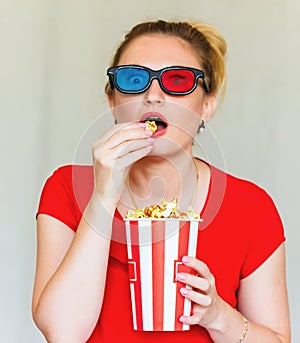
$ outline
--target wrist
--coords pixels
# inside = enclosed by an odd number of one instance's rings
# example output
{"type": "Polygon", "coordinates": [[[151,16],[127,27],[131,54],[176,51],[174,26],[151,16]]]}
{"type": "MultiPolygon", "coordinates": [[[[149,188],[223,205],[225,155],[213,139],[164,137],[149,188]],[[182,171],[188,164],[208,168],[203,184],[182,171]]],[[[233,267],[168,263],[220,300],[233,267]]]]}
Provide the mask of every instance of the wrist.
{"type": "Polygon", "coordinates": [[[112,223],[116,207],[113,201],[105,201],[101,199],[98,193],[94,191],[83,213],[83,218],[92,229],[98,233],[108,237],[111,237],[112,223]]]}
{"type": "Polygon", "coordinates": [[[248,329],[249,325],[248,321],[242,314],[225,302],[226,301],[221,300],[222,304],[215,321],[207,329],[213,341],[218,342],[224,342],[243,343],[245,340],[248,333],[248,329]]]}
{"type": "Polygon", "coordinates": [[[237,342],[237,343],[241,343],[246,338],[248,331],[249,323],[248,325],[248,321],[243,315],[244,325],[244,330],[240,338],[237,342]]]}
{"type": "Polygon", "coordinates": [[[220,298],[219,299],[219,305],[217,311],[217,313],[215,319],[209,326],[210,327],[206,327],[207,330],[210,331],[218,332],[220,334],[224,334],[226,331],[226,319],[228,316],[228,306],[230,306],[226,303],[220,298]]]}
{"type": "Polygon", "coordinates": [[[88,203],[88,205],[97,215],[100,211],[100,213],[104,212],[109,214],[109,215],[113,216],[118,202],[118,200],[116,199],[103,196],[100,196],[100,195],[95,188],[88,203]]]}

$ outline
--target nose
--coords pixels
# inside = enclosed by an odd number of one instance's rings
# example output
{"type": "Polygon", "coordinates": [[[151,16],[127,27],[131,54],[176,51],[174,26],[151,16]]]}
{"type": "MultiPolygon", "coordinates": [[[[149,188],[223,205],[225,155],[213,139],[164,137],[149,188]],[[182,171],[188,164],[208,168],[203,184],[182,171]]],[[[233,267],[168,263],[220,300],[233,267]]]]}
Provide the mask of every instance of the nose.
{"type": "Polygon", "coordinates": [[[144,94],[144,104],[149,106],[150,105],[163,105],[163,104],[165,100],[165,94],[163,90],[161,88],[159,84],[158,80],[153,80],[149,88],[144,94]]]}

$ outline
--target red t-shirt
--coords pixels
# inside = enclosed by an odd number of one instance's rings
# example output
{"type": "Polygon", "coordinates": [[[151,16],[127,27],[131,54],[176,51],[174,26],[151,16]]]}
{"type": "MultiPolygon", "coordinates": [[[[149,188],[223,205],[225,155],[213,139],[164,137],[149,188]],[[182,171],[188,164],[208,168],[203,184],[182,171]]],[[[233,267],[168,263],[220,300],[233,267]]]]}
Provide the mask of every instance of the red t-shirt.
{"type": "MultiPolygon", "coordinates": [[[[248,181],[242,180],[227,174],[210,165],[211,175],[209,191],[201,216],[203,220],[202,229],[199,233],[196,256],[207,264],[216,281],[216,285],[219,295],[234,308],[237,304],[237,298],[236,294],[239,287],[240,279],[245,278],[258,268],[285,240],[284,231],[280,217],[270,196],[261,188],[248,181]]],[[[122,236],[125,232],[124,225],[120,213],[116,210],[113,226],[113,238],[111,242],[110,254],[104,300],[99,320],[87,343],[117,343],[128,340],[132,343],[143,342],[170,342],[175,343],[194,342],[203,343],[212,342],[206,330],[197,325],[191,327],[190,331],[176,332],[150,332],[134,331],[132,321],[126,245],[122,241],[122,236]]],[[[61,221],[75,231],[81,219],[83,210],[87,204],[93,190],[93,166],[70,166],[58,168],[47,181],[43,189],[37,214],[47,214],[61,221]]]]}

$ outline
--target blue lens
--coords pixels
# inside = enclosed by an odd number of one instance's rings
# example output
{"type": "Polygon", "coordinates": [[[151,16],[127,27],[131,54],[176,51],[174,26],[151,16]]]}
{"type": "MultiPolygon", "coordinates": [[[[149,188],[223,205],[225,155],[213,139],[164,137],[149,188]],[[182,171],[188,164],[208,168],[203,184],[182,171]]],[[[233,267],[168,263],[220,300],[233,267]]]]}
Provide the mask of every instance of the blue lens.
{"type": "Polygon", "coordinates": [[[148,84],[150,77],[150,76],[147,70],[139,69],[140,68],[125,67],[127,68],[123,68],[119,69],[115,76],[115,79],[116,83],[121,90],[126,91],[140,91],[144,89],[148,84]]]}

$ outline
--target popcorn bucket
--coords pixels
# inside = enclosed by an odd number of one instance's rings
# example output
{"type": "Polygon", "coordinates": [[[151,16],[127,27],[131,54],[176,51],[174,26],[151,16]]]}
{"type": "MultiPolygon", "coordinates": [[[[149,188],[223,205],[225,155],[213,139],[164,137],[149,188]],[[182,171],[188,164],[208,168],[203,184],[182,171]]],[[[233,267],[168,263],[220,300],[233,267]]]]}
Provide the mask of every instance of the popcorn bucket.
{"type": "Polygon", "coordinates": [[[191,302],[182,296],[179,291],[181,287],[188,286],[176,280],[176,273],[181,272],[193,273],[192,269],[185,266],[181,261],[182,257],[186,255],[191,256],[195,256],[200,219],[164,219],[143,218],[139,219],[125,219],[128,257],[129,275],[133,322],[134,330],[151,331],[178,331],[189,330],[189,325],[181,323],[179,319],[181,315],[191,315],[191,302]]]}

